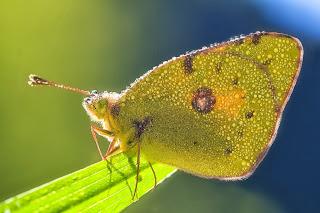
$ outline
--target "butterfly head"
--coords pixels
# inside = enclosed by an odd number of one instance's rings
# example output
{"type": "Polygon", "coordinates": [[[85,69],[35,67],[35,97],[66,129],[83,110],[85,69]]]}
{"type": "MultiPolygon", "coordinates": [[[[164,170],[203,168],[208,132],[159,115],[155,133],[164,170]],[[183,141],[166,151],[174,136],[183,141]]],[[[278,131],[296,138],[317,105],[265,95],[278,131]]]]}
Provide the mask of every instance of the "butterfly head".
{"type": "Polygon", "coordinates": [[[86,111],[90,117],[93,121],[97,121],[107,118],[110,113],[110,104],[111,106],[113,102],[114,103],[117,98],[118,94],[114,93],[104,92],[99,92],[96,90],[92,90],[88,96],[84,98],[83,102],[83,106],[86,111]]]}

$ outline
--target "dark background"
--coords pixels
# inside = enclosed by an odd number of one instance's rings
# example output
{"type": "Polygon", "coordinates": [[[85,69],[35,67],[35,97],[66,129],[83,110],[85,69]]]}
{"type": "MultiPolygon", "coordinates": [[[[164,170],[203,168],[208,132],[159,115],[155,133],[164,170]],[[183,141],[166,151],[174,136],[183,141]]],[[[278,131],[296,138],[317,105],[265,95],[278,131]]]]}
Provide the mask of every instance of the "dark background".
{"type": "Polygon", "coordinates": [[[100,0],[88,1],[82,0],[76,1],[66,0],[44,1],[39,0],[27,1],[12,0],[0,2],[0,167],[0,200],[4,199],[96,162],[99,158],[89,132],[89,120],[81,106],[81,97],[65,92],[52,89],[36,89],[27,87],[26,80],[29,73],[34,73],[56,80],[84,88],[119,92],[152,67],[172,57],[213,43],[227,40],[233,36],[258,31],[275,31],[294,35],[300,39],[304,47],[304,60],[300,77],[284,114],[277,138],[268,155],[252,177],[242,182],[224,182],[203,179],[178,172],[161,185],[153,192],[148,194],[128,208],[127,212],[313,212],[319,211],[320,147],[319,132],[320,106],[319,85],[320,51],[320,1],[287,0],[239,1],[210,0],[176,1],[112,1],[100,0]]]}

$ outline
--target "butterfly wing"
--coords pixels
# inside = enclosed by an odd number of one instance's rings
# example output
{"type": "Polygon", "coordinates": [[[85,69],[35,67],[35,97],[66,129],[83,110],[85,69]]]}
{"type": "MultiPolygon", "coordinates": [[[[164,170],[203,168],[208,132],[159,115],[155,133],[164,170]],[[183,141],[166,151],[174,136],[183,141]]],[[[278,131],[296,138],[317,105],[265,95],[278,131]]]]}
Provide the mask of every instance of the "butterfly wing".
{"type": "Polygon", "coordinates": [[[121,111],[116,119],[121,133],[127,132],[133,128],[139,129],[136,124],[140,122],[140,134],[135,133],[135,139],[141,142],[142,153],[151,161],[156,161],[172,165],[193,174],[204,177],[230,180],[248,177],[255,169],[261,161],[274,141],[283,111],[295,84],[301,67],[303,51],[302,46],[298,39],[284,34],[259,32],[227,42],[192,52],[170,60],[155,68],[140,78],[123,93],[119,101],[121,111]]]}

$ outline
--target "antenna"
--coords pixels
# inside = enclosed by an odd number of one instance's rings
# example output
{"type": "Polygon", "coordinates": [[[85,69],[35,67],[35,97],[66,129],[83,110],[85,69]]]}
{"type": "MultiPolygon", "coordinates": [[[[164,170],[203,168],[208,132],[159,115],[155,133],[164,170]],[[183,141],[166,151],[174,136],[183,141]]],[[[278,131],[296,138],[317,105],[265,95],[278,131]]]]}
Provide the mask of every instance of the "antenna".
{"type": "Polygon", "coordinates": [[[91,95],[90,94],[90,92],[86,90],[84,90],[77,88],[66,85],[56,83],[56,82],[45,80],[47,79],[43,79],[43,78],[36,75],[31,74],[30,76],[29,74],[29,79],[28,84],[31,86],[46,86],[60,88],[62,89],[71,91],[77,93],[87,96],[91,95]]]}

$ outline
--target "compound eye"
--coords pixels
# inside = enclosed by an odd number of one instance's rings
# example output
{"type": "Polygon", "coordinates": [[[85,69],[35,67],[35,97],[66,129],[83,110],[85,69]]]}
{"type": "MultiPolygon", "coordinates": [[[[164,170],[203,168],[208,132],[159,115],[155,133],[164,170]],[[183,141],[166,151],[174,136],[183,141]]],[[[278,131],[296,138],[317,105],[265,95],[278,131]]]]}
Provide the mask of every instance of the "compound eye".
{"type": "Polygon", "coordinates": [[[91,93],[91,95],[98,95],[98,91],[96,90],[92,90],[91,93]]]}

